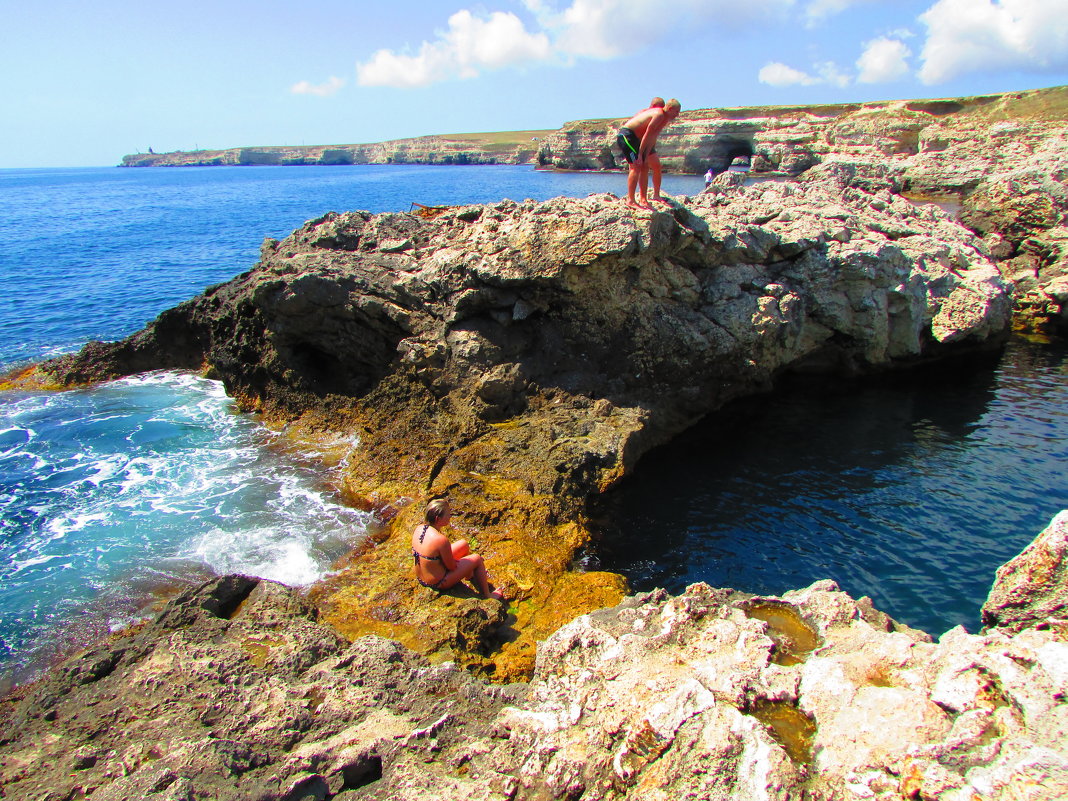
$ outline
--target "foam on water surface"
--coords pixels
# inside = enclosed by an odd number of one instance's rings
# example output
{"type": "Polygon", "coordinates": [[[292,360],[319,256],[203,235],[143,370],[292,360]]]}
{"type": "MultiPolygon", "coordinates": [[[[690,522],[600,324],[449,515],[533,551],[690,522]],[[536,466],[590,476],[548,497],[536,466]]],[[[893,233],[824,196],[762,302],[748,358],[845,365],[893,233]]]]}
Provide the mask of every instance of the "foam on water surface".
{"type": "Polygon", "coordinates": [[[19,662],[30,644],[50,634],[63,619],[95,614],[101,627],[134,614],[156,586],[187,583],[214,574],[241,572],[300,586],[317,580],[364,535],[369,515],[341,504],[321,463],[287,448],[274,447],[278,436],[236,410],[219,383],[186,373],[158,372],[72,393],[1,396],[0,407],[8,426],[0,433],[0,576],[4,592],[0,602],[0,661],[19,662]]]}

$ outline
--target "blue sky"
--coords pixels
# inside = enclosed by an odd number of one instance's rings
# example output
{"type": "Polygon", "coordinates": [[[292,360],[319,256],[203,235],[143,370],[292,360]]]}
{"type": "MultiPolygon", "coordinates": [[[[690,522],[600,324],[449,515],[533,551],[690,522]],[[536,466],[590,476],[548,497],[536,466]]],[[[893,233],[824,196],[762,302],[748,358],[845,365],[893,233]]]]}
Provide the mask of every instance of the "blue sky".
{"type": "Polygon", "coordinates": [[[410,2],[192,0],[182,4],[106,0],[8,4],[0,10],[0,167],[113,165],[127,152],[268,145],[359,143],[438,133],[554,128],[573,119],[629,116],[655,95],[678,98],[685,109],[748,105],[825,103],[970,95],[1068,84],[1068,0],[505,0],[410,2]]]}

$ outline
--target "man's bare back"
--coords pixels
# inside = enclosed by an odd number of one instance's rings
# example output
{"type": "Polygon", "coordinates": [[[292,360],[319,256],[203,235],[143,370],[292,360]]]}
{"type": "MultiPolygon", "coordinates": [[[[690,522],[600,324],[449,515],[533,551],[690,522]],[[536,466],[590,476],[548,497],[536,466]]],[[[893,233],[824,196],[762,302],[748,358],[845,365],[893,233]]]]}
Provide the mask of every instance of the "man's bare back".
{"type": "Polygon", "coordinates": [[[632,131],[640,138],[644,137],[651,123],[655,120],[660,120],[657,133],[666,125],[665,113],[663,108],[650,107],[638,113],[629,119],[622,127],[626,127],[632,131]]]}

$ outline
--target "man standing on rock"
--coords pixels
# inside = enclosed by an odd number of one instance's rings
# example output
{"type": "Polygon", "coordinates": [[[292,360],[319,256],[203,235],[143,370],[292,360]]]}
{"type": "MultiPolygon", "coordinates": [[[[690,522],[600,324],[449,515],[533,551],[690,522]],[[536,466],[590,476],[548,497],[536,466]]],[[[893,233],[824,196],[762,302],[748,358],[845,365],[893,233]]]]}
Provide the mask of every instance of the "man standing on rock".
{"type": "Polygon", "coordinates": [[[655,149],[657,138],[666,125],[678,117],[682,107],[677,99],[671,99],[662,107],[652,106],[634,115],[619,129],[617,143],[629,165],[627,205],[636,208],[651,208],[647,196],[650,167],[653,172],[653,202],[668,202],[660,196],[661,164],[655,149]],[[640,185],[640,202],[635,201],[635,191],[640,185]]]}

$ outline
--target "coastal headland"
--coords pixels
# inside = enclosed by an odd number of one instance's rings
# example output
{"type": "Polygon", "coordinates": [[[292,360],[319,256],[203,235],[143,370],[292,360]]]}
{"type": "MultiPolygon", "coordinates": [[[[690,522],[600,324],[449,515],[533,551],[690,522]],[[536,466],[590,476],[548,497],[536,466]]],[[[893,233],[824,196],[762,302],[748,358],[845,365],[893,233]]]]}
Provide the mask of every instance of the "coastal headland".
{"type": "Polygon", "coordinates": [[[414,798],[468,795],[489,798],[818,798],[1006,798],[1025,785],[1035,798],[1060,798],[1068,784],[1063,568],[1066,526],[1060,516],[1016,567],[1000,576],[982,635],[951,631],[937,644],[823,582],[773,600],[697,585],[675,599],[658,592],[628,599],[621,577],[572,567],[592,538],[590,501],[619,483],[644,454],[735,399],[771,390],[784,375],[857,376],[904,369],[1000,347],[1014,325],[1055,330],[1064,325],[1068,122],[1037,112],[1063,89],[973,102],[854,109],[801,160],[796,126],[781,132],[774,160],[766,140],[746,154],[754,171],[791,180],[721,180],[701,194],[639,213],[610,195],[455,207],[436,215],[330,213],[263,247],[253,269],[165,313],[136,335],[38,365],[15,380],[62,388],[160,368],[194,369],[218,377],[243,407],[301,440],[344,441],[345,485],[352,502],[378,512],[379,531],[306,596],[254,578],[225,577],[184,594],[152,622],[78,655],[3,702],[0,757],[4,784],[60,797],[129,798],[414,798]],[[440,595],[413,582],[408,536],[429,497],[450,496],[458,526],[511,594],[507,606],[457,589],[440,595]],[[905,191],[957,198],[959,215],[906,198],[905,191]]]}
{"type": "Polygon", "coordinates": [[[369,144],[269,146],[132,154],[123,156],[120,167],[228,166],[331,166],[361,164],[433,164],[456,165],[481,164],[528,164],[536,161],[541,139],[554,131],[548,130],[447,134],[416,137],[369,144]]]}
{"type": "Polygon", "coordinates": [[[590,539],[588,504],[630,472],[642,455],[736,398],[769,390],[783,373],[860,376],[999,346],[1010,330],[1013,292],[975,236],[934,205],[918,206],[886,189],[868,192],[833,175],[806,182],[718,188],[652,212],[635,213],[611,195],[457,207],[428,219],[408,213],[333,213],[309,222],[282,241],[266,240],[254,269],[169,311],[125,342],[89,345],[80,353],[41,364],[37,372],[64,386],[166,367],[204,370],[220,378],[243,408],[312,440],[339,432],[358,442],[344,455],[346,488],[354,503],[380,511],[384,532],[311,593],[327,619],[350,637],[373,632],[507,680],[526,677],[534,662],[535,643],[580,613],[619,602],[626,590],[619,576],[569,568],[590,539]],[[428,497],[450,496],[461,528],[515,597],[506,617],[494,602],[446,596],[412,585],[408,536],[428,497]]]}

